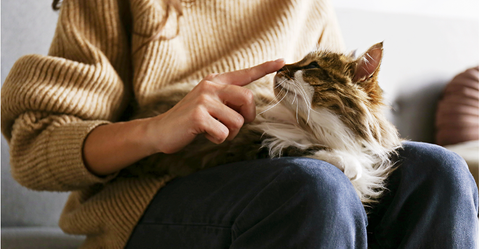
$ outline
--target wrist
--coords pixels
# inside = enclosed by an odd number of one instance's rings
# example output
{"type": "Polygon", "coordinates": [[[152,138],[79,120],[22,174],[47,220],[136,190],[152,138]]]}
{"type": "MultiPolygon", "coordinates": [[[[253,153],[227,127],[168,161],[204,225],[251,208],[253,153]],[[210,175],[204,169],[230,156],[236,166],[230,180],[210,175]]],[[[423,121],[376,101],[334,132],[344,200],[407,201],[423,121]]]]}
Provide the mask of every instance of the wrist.
{"type": "Polygon", "coordinates": [[[147,132],[148,128],[146,128],[149,124],[149,120],[138,119],[126,122],[115,123],[99,126],[92,130],[85,140],[83,148],[83,156],[86,167],[93,173],[99,175],[107,175],[118,171],[134,163],[143,158],[156,153],[156,148],[151,146],[151,140],[147,132]]]}
{"type": "Polygon", "coordinates": [[[164,136],[159,136],[159,131],[160,129],[159,124],[161,124],[161,120],[164,114],[161,114],[154,117],[145,118],[136,120],[133,120],[139,122],[138,129],[136,137],[142,141],[144,145],[144,150],[147,154],[145,155],[148,156],[158,153],[163,153],[164,151],[162,144],[162,137],[164,136]]]}

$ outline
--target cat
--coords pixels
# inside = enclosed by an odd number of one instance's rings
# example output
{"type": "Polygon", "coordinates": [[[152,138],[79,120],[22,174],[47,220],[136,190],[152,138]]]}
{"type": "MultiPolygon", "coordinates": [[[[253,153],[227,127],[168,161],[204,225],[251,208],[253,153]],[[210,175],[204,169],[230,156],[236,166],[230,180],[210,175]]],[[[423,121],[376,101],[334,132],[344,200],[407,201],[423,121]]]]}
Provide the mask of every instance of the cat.
{"type": "MultiPolygon", "coordinates": [[[[217,145],[200,135],[189,145],[179,152],[168,155],[160,153],[149,157],[126,169],[123,173],[129,175],[141,175],[170,174],[178,176],[186,175],[200,169],[232,162],[271,157],[292,156],[308,157],[325,161],[339,168],[351,181],[361,201],[366,205],[377,200],[385,189],[385,180],[396,168],[393,158],[402,145],[397,130],[383,115],[384,106],[382,96],[382,91],[377,81],[380,64],[383,54],[383,43],[377,43],[371,47],[362,55],[356,58],[353,52],[348,55],[321,50],[312,51],[297,63],[286,65],[276,73],[270,94],[256,95],[257,115],[255,121],[245,124],[234,139],[217,145]]],[[[165,112],[176,104],[193,88],[194,84],[184,83],[163,90],[155,96],[156,100],[139,111],[135,118],[151,117],[165,112]]]]}

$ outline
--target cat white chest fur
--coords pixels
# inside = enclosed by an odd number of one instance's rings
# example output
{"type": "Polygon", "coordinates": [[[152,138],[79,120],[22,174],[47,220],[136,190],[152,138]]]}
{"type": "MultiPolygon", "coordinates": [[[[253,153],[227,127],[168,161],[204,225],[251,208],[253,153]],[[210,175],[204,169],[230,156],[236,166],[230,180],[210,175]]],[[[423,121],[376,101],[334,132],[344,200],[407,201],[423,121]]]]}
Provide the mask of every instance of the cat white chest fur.
{"type": "Polygon", "coordinates": [[[357,140],[353,134],[339,119],[336,115],[327,110],[311,111],[309,125],[298,123],[294,113],[290,110],[282,105],[277,105],[267,112],[257,117],[259,123],[254,125],[255,129],[261,130],[268,138],[263,141],[262,145],[269,149],[269,153],[271,157],[278,157],[282,156],[282,151],[289,147],[293,147],[303,150],[313,147],[325,147],[325,150],[318,150],[312,155],[306,155],[308,157],[325,161],[339,168],[351,181],[363,202],[368,202],[368,198],[376,196],[374,190],[383,188],[383,183],[385,172],[391,168],[388,159],[388,151],[381,149],[377,153],[366,148],[382,147],[377,145],[369,146],[364,146],[364,142],[357,140]]]}

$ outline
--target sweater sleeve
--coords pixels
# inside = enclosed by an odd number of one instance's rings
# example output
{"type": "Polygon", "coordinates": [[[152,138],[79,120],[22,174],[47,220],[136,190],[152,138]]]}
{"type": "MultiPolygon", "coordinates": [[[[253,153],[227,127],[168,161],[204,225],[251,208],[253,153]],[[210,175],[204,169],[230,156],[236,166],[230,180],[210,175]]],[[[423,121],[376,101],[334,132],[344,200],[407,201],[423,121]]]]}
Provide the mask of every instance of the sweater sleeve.
{"type": "Polygon", "coordinates": [[[106,0],[102,1],[92,0],[65,0],[62,5],[53,41],[48,56],[28,55],[21,57],[14,65],[6,79],[1,91],[2,132],[9,143],[11,172],[14,178],[21,184],[31,189],[40,190],[68,191],[81,189],[91,185],[108,181],[114,176],[98,177],[88,171],[84,164],[82,154],[83,142],[91,130],[100,125],[118,120],[131,98],[131,73],[129,39],[122,13],[129,1],[106,0]]]}

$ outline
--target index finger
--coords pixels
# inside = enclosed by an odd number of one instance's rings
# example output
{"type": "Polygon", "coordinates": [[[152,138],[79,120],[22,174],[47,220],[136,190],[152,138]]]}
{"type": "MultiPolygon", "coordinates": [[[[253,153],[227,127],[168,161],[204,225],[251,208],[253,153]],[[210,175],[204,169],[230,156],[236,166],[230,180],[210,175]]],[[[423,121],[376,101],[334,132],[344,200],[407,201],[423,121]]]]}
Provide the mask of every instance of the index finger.
{"type": "Polygon", "coordinates": [[[269,61],[253,67],[241,70],[224,73],[217,75],[212,81],[223,84],[229,84],[241,86],[244,86],[254,81],[263,77],[268,74],[275,72],[285,65],[284,59],[279,59],[274,61],[269,61]]]}

